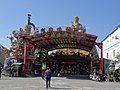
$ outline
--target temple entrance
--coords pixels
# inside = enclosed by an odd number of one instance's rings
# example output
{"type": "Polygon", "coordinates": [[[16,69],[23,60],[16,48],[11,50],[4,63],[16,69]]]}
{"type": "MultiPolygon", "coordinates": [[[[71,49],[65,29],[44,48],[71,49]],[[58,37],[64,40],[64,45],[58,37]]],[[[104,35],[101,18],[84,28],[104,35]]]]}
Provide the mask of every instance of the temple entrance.
{"type": "Polygon", "coordinates": [[[50,62],[47,62],[47,66],[51,68],[53,75],[57,76],[58,75],[62,76],[77,75],[89,75],[91,71],[91,63],[90,62],[92,61],[86,60],[83,61],[79,60],[80,61],[74,60],[67,60],[67,62],[64,58],[63,60],[59,61],[61,60],[54,60],[50,62]]]}
{"type": "Polygon", "coordinates": [[[89,69],[89,65],[83,62],[61,62],[61,64],[59,66],[59,73],[62,75],[88,75],[90,73],[89,69]]]}

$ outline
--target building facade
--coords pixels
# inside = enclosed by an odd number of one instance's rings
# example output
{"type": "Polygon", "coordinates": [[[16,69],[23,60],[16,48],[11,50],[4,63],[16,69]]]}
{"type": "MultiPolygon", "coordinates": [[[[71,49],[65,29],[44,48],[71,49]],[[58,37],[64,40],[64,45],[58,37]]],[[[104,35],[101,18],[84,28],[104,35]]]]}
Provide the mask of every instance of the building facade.
{"type": "Polygon", "coordinates": [[[111,33],[102,41],[103,45],[103,58],[111,60],[115,60],[118,61],[118,59],[116,58],[120,53],[120,25],[111,33]]]}
{"type": "Polygon", "coordinates": [[[5,58],[9,57],[9,50],[3,46],[1,44],[0,47],[0,64],[2,64],[3,65],[5,58]]]}

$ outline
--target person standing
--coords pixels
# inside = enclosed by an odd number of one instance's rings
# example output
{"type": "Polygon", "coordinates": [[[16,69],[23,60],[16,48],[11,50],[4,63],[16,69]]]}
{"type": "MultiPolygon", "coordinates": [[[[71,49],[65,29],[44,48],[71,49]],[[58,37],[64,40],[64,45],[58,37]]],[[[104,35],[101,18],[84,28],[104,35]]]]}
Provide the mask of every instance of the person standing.
{"type": "Polygon", "coordinates": [[[44,75],[46,82],[46,87],[48,90],[48,86],[50,89],[50,84],[52,73],[49,67],[48,66],[44,74],[44,75]]]}

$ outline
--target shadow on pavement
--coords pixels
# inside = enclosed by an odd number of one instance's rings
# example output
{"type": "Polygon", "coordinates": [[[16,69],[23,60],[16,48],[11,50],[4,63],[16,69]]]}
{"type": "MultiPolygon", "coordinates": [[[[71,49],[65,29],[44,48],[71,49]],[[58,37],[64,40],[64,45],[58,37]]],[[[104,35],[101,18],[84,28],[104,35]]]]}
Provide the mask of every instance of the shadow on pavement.
{"type": "Polygon", "coordinates": [[[88,75],[79,75],[77,76],[68,76],[65,78],[72,79],[78,79],[85,80],[89,80],[89,79],[88,75]]]}
{"type": "Polygon", "coordinates": [[[69,90],[74,88],[64,87],[66,88],[62,87],[52,87],[49,89],[60,89],[65,90],[63,89],[68,89],[69,90]]]}

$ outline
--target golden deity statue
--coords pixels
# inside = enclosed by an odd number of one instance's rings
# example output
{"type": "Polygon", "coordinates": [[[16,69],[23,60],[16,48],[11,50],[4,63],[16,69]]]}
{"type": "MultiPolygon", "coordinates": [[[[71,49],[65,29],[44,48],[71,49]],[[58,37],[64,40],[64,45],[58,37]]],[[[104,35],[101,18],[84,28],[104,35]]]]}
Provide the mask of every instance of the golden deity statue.
{"type": "Polygon", "coordinates": [[[83,28],[82,24],[79,23],[79,18],[77,17],[75,17],[72,23],[72,26],[74,30],[80,32],[84,32],[84,26],[83,28]]]}

